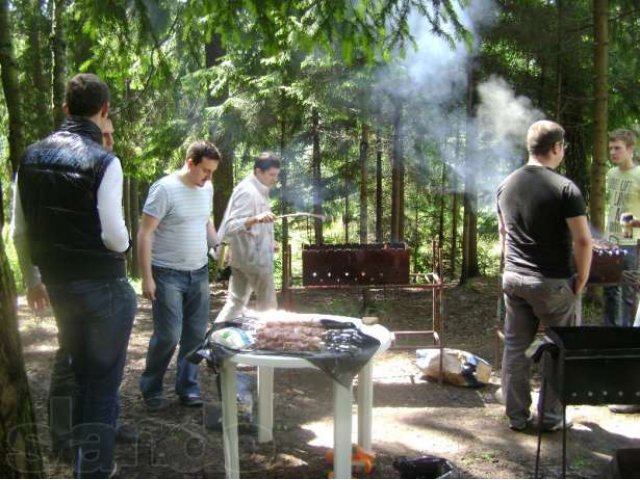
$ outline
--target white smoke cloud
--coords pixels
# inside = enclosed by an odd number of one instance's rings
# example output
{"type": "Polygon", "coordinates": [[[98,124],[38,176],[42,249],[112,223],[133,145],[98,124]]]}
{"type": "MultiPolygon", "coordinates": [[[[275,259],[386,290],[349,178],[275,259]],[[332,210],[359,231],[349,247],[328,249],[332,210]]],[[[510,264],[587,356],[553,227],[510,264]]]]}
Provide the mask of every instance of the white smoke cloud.
{"type": "Polygon", "coordinates": [[[543,113],[532,106],[531,100],[523,96],[517,96],[513,90],[504,79],[492,75],[486,82],[481,83],[478,87],[480,102],[477,110],[476,119],[480,140],[488,145],[517,144],[522,144],[528,127],[534,122],[544,117],[543,113]]]}
{"type": "MultiPolygon", "coordinates": [[[[467,103],[469,72],[479,49],[482,32],[491,27],[497,19],[497,6],[494,0],[471,0],[465,8],[458,8],[457,14],[460,21],[472,35],[471,46],[459,39],[453,46],[445,39],[435,34],[426,18],[416,13],[410,17],[410,30],[415,42],[415,48],[408,51],[405,57],[380,73],[376,87],[390,98],[401,100],[406,106],[406,121],[411,123],[415,141],[431,141],[438,145],[443,159],[461,179],[467,178],[467,173],[472,174],[481,204],[492,203],[496,187],[507,174],[522,164],[525,152],[524,147],[526,132],[530,124],[543,117],[543,113],[533,107],[530,100],[516,94],[513,88],[503,79],[493,76],[477,86],[478,101],[474,115],[470,119],[467,113],[467,103]],[[460,137],[465,148],[458,148],[460,137]]],[[[453,36],[452,26],[443,24],[444,28],[453,36]]],[[[464,181],[458,181],[458,188],[464,188],[464,181]]]]}

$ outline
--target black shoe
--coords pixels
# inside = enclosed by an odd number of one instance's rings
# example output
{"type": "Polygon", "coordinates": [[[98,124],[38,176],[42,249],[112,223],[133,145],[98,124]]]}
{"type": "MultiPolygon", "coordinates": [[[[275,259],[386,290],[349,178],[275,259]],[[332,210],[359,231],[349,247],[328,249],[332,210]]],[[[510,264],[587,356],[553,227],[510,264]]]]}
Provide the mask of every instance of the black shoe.
{"type": "Polygon", "coordinates": [[[140,438],[139,433],[131,428],[124,425],[117,426],[116,435],[116,442],[122,444],[134,444],[139,442],[140,438]]]}
{"type": "Polygon", "coordinates": [[[181,396],[180,398],[180,402],[183,406],[190,407],[198,407],[202,406],[204,402],[203,402],[202,398],[198,395],[189,395],[185,396],[181,396]]]}
{"type": "Polygon", "coordinates": [[[159,411],[164,409],[168,407],[168,403],[166,399],[162,396],[155,396],[153,397],[145,398],[144,401],[148,411],[159,411]]]}

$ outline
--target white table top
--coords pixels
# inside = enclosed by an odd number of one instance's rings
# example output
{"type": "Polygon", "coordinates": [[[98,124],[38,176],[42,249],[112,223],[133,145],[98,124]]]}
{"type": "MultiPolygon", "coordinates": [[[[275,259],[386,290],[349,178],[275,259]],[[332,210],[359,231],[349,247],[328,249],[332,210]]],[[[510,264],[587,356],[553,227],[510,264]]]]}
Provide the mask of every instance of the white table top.
{"type": "MultiPolygon", "coordinates": [[[[237,364],[280,368],[318,368],[303,357],[298,357],[290,355],[269,355],[248,352],[244,353],[238,353],[224,360],[237,364]]],[[[308,314],[316,318],[320,318],[343,322],[351,322],[365,334],[377,339],[381,345],[373,356],[377,355],[387,350],[393,340],[393,334],[384,327],[378,324],[372,325],[364,325],[361,319],[352,317],[329,315],[308,314]]]]}

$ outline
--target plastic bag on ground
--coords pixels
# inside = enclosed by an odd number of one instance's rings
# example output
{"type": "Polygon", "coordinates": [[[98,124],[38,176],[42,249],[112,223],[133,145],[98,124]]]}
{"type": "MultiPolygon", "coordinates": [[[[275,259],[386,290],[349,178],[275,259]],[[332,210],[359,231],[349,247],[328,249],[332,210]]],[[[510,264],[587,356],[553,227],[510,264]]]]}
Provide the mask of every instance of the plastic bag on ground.
{"type": "MultiPolygon", "coordinates": [[[[471,353],[462,350],[446,348],[442,349],[443,355],[443,377],[445,381],[453,385],[469,387],[479,387],[488,384],[492,369],[491,365],[483,359],[471,353]]],[[[422,349],[416,350],[416,364],[427,378],[434,380],[438,380],[440,371],[440,349],[435,348],[433,349],[422,349]]]]}

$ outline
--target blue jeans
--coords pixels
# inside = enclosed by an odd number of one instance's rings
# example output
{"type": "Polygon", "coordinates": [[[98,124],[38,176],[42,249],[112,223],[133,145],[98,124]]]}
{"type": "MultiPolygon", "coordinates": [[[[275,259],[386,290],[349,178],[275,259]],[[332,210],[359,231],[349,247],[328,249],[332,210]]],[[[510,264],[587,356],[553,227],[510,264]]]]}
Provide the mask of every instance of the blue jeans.
{"type": "Polygon", "coordinates": [[[188,361],[186,357],[200,345],[206,332],[210,308],[208,268],[206,265],[198,270],[185,271],[153,266],[152,271],[156,287],[156,297],[152,305],[154,330],[150,340],[146,360],[146,367],[140,379],[140,389],[145,399],[162,396],[164,376],[178,343],[180,344],[177,361],[177,369],[175,389],[178,396],[200,396],[200,388],[197,380],[198,366],[188,361]]]}
{"type": "MultiPolygon", "coordinates": [[[[634,287],[629,285],[620,286],[604,287],[604,322],[605,326],[620,326],[625,327],[633,325],[635,316],[634,306],[636,303],[634,287]]],[[[627,252],[624,257],[623,270],[635,270],[636,266],[636,246],[622,246],[619,248],[627,252]]]]}
{"type": "Polygon", "coordinates": [[[111,473],[118,406],[118,393],[122,378],[128,344],[136,308],[136,298],[133,289],[124,278],[114,279],[88,279],[47,286],[59,331],[60,351],[68,353],[68,361],[75,378],[76,386],[73,393],[72,412],[74,459],[74,475],[79,478],[105,478],[111,473]]]}

